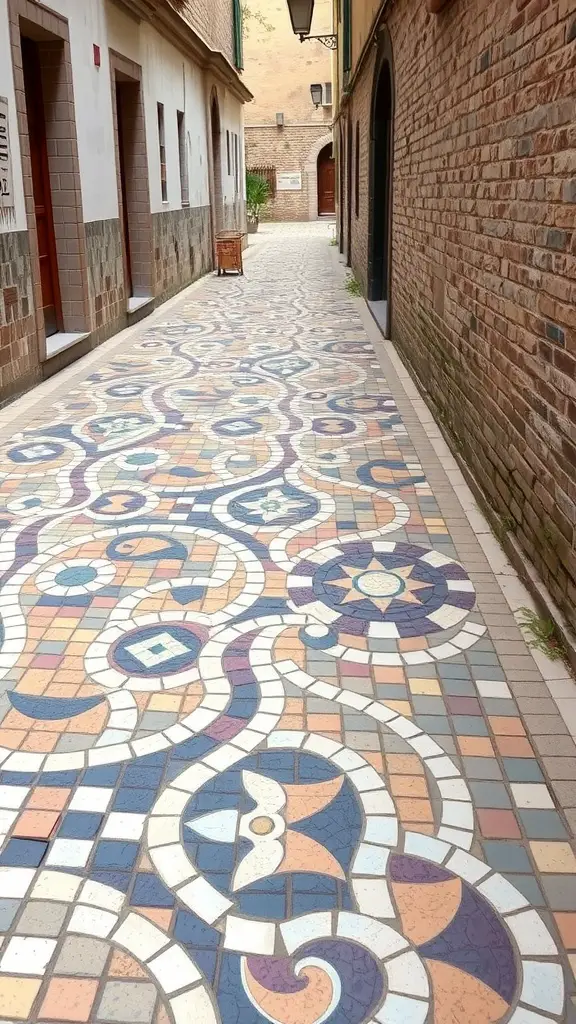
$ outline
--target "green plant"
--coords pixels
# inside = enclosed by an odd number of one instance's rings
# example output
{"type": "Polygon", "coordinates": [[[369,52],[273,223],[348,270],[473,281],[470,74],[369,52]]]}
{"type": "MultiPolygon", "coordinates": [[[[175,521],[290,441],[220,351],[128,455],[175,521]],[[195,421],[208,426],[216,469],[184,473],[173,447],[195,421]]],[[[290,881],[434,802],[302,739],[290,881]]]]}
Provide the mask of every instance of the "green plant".
{"type": "Polygon", "coordinates": [[[270,196],[270,187],[266,179],[259,175],[251,172],[247,172],[246,177],[246,203],[248,215],[251,220],[258,220],[262,212],[268,203],[270,196]]]}
{"type": "Polygon", "coordinates": [[[336,246],[338,245],[338,241],[336,237],[334,235],[330,240],[329,242],[330,246],[336,246]]]}
{"type": "Polygon", "coordinates": [[[538,649],[552,660],[559,660],[565,657],[566,653],[563,642],[557,631],[555,624],[552,620],[540,617],[536,612],[523,606],[520,610],[521,616],[519,622],[529,635],[528,644],[531,648],[538,649]]]}
{"type": "Polygon", "coordinates": [[[241,5],[244,30],[246,36],[250,31],[250,26],[251,22],[258,24],[260,28],[269,33],[270,32],[274,31],[274,25],[266,19],[266,17],[258,11],[252,9],[248,3],[242,3],[241,5]]]}
{"type": "Polygon", "coordinates": [[[515,533],[517,526],[515,519],[511,516],[506,515],[506,516],[501,517],[501,525],[504,533],[515,533]]]}
{"type": "Polygon", "coordinates": [[[353,275],[347,277],[345,284],[345,288],[350,295],[358,297],[362,294],[360,285],[353,275]]]}

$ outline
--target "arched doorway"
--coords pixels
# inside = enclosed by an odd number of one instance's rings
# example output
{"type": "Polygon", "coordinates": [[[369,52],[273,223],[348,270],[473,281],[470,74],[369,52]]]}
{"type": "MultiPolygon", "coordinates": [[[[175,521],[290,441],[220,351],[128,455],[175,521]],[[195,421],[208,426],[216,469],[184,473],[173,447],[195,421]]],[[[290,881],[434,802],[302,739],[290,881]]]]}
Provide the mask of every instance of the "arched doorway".
{"type": "Polygon", "coordinates": [[[318,156],[317,163],[318,198],[318,216],[325,216],[330,215],[334,216],[335,212],[335,161],[333,155],[333,149],[332,142],[322,148],[318,156]]]}
{"type": "Polygon", "coordinates": [[[384,304],[374,312],[388,337],[391,320],[391,273],[392,217],[393,152],[394,140],[394,79],[391,41],[387,29],[383,28],[380,33],[372,100],[371,127],[370,194],[370,222],[368,264],[369,298],[372,302],[384,304]]]}
{"type": "Polygon", "coordinates": [[[213,218],[214,234],[222,230],[224,226],[223,196],[222,185],[221,140],[221,128],[218,99],[215,91],[212,96],[210,108],[213,179],[213,218]]]}

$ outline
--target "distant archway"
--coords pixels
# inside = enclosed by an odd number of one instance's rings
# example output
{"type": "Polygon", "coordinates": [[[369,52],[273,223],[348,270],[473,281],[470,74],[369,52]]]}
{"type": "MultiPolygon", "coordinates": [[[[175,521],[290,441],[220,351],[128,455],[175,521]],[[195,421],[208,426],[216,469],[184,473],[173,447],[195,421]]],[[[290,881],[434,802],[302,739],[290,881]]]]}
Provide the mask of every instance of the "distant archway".
{"type": "Polygon", "coordinates": [[[308,191],[308,220],[316,220],[318,216],[318,170],[317,165],[318,157],[323,148],[332,144],[333,137],[331,132],[324,135],[315,141],[310,150],[303,168],[308,191]]]}
{"type": "Polygon", "coordinates": [[[221,137],[221,125],[218,99],[216,90],[213,90],[210,106],[211,144],[212,152],[213,182],[213,217],[214,233],[216,234],[223,229],[224,225],[223,193],[222,182],[221,137]]]}
{"type": "Polygon", "coordinates": [[[317,164],[318,216],[335,216],[335,164],[332,141],[330,143],[323,147],[318,155],[317,164]]]}
{"type": "Polygon", "coordinates": [[[388,337],[391,323],[392,214],[393,159],[394,137],[394,77],[392,47],[388,31],[384,26],[379,35],[372,99],[370,143],[370,188],[369,192],[370,212],[368,265],[368,296],[371,301],[385,303],[378,318],[388,337]]]}

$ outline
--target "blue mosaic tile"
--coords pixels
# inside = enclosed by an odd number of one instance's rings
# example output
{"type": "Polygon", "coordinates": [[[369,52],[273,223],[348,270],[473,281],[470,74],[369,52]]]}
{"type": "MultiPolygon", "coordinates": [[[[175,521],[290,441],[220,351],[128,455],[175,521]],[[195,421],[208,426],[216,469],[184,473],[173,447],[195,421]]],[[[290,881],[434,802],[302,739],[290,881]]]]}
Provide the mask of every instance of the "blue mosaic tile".
{"type": "Polygon", "coordinates": [[[68,811],[64,816],[58,830],[58,836],[61,838],[84,839],[91,839],[96,836],[101,826],[103,819],[102,814],[74,811],[68,811]]]}
{"type": "Polygon", "coordinates": [[[44,858],[48,849],[48,843],[36,840],[14,839],[10,839],[5,848],[0,855],[0,866],[4,867],[8,866],[21,867],[38,867],[44,858]]]}
{"type": "Polygon", "coordinates": [[[93,861],[94,868],[107,869],[105,868],[130,870],[136,861],[139,853],[139,844],[135,842],[122,841],[118,840],[102,840],[96,845],[93,861]]]}
{"type": "Polygon", "coordinates": [[[175,897],[157,877],[156,875],[148,873],[136,873],[130,903],[135,906],[160,907],[172,907],[175,902],[175,897]]]}

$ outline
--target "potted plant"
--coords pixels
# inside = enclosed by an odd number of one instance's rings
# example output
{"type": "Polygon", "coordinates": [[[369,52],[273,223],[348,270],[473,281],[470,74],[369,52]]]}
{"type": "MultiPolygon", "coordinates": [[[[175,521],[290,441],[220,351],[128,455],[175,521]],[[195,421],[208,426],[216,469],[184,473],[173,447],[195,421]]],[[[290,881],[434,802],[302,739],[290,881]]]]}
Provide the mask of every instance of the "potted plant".
{"type": "Polygon", "coordinates": [[[246,177],[246,193],[247,223],[248,233],[257,233],[260,216],[269,201],[270,195],[270,187],[266,179],[259,175],[251,172],[247,172],[246,177]]]}

